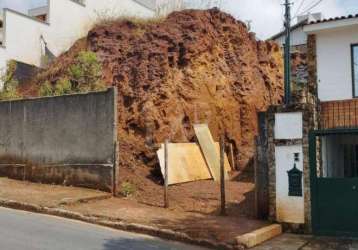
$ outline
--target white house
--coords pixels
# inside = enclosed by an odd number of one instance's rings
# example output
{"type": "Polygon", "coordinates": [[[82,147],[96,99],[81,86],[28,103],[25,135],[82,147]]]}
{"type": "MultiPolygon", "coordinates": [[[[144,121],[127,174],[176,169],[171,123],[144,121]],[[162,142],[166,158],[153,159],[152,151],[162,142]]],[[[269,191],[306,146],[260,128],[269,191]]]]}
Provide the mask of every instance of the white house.
{"type": "Polygon", "coordinates": [[[350,15],[341,17],[312,22],[304,27],[304,31],[309,35],[314,35],[316,43],[317,72],[318,98],[322,101],[347,100],[358,97],[358,65],[358,15],[350,15]]]}
{"type": "Polygon", "coordinates": [[[268,143],[272,161],[269,166],[269,173],[270,213],[273,219],[278,221],[293,224],[297,228],[320,235],[329,235],[358,236],[357,200],[358,192],[358,21],[358,14],[307,22],[302,28],[306,35],[307,61],[309,76],[307,90],[308,97],[305,103],[295,103],[273,107],[268,113],[269,126],[274,127],[269,134],[270,139],[268,143]],[[296,166],[292,169],[293,161],[296,166]]]}
{"type": "Polygon", "coordinates": [[[42,7],[30,10],[28,15],[9,9],[4,9],[1,20],[0,33],[0,68],[4,69],[8,60],[14,60],[39,67],[41,67],[43,57],[45,54],[45,43],[50,51],[56,56],[69,49],[76,40],[86,35],[87,33],[94,24],[102,19],[123,16],[133,16],[147,18],[156,16],[156,0],[55,0],[48,0],[47,5],[42,7]]]}
{"type": "MultiPolygon", "coordinates": [[[[295,25],[291,26],[291,47],[294,49],[298,49],[305,50],[305,47],[307,43],[307,35],[304,30],[304,26],[309,23],[313,21],[317,21],[322,19],[322,14],[320,13],[313,13],[309,14],[300,16],[297,17],[297,22],[295,25]]],[[[285,43],[285,32],[284,30],[274,35],[270,38],[267,40],[272,40],[276,42],[283,47],[285,43]]]]}

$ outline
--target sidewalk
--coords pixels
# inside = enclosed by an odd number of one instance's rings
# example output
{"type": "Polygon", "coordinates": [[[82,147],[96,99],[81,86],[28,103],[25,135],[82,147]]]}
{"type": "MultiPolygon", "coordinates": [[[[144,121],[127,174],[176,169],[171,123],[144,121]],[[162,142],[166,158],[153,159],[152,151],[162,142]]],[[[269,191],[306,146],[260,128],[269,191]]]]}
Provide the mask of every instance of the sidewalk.
{"type": "Polygon", "coordinates": [[[358,250],[358,239],[349,239],[334,237],[316,237],[308,235],[284,234],[279,236],[252,249],[253,250],[358,250]]]}
{"type": "Polygon", "coordinates": [[[193,242],[209,241],[217,244],[226,245],[226,249],[235,244],[235,237],[262,227],[267,225],[267,222],[260,221],[246,218],[233,216],[221,217],[214,214],[205,214],[199,213],[178,211],[140,204],[135,201],[122,198],[110,198],[107,193],[80,188],[65,187],[31,183],[11,180],[4,178],[0,178],[0,198],[2,206],[6,206],[16,208],[16,204],[20,205],[17,208],[42,212],[75,218],[100,224],[107,224],[102,221],[107,221],[108,226],[116,222],[120,229],[127,229],[134,231],[142,226],[146,230],[138,230],[152,234],[161,235],[160,232],[177,233],[180,239],[193,239],[193,242]],[[31,209],[32,206],[37,209],[31,209]],[[150,231],[159,231],[151,233],[150,231]]]}
{"type": "Polygon", "coordinates": [[[27,182],[18,181],[5,178],[0,178],[0,199],[11,200],[23,203],[34,204],[41,206],[50,207],[50,208],[68,204],[86,202],[93,200],[107,199],[113,196],[111,194],[94,190],[78,188],[39,184],[27,182]]]}

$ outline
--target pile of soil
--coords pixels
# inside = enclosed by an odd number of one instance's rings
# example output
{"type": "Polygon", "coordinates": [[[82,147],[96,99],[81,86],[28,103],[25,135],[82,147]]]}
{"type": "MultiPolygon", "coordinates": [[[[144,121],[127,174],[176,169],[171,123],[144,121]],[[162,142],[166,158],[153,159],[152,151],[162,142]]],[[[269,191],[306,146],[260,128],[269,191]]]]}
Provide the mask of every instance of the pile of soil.
{"type": "MultiPolygon", "coordinates": [[[[140,21],[136,20],[119,20],[99,24],[90,31],[87,37],[77,42],[72,49],[61,56],[46,70],[37,76],[35,82],[54,81],[67,73],[66,65],[70,64],[79,51],[86,49],[95,52],[103,65],[103,79],[110,85],[118,88],[118,133],[120,156],[120,174],[122,179],[132,181],[138,188],[138,197],[158,196],[160,178],[155,178],[159,171],[156,153],[159,144],[168,139],[173,142],[191,142],[196,140],[192,125],[198,123],[208,123],[214,138],[218,140],[220,134],[225,134],[227,141],[233,144],[235,156],[235,165],[237,169],[244,169],[251,164],[254,153],[254,138],[257,133],[257,112],[265,110],[269,105],[281,103],[283,93],[283,74],[282,55],[279,46],[272,42],[257,41],[254,34],[248,32],[246,25],[231,16],[216,9],[209,10],[186,10],[173,13],[163,20],[140,21]]],[[[37,85],[23,89],[24,94],[36,93],[37,85]]]]}

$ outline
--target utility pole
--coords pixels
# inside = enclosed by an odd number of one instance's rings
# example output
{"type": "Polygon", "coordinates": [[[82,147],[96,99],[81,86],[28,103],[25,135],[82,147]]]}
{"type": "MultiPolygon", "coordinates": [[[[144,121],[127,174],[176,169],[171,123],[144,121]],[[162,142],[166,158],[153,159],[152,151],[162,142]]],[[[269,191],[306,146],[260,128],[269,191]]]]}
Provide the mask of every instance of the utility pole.
{"type": "Polygon", "coordinates": [[[285,85],[285,103],[287,106],[290,102],[291,94],[291,60],[290,49],[291,45],[290,41],[290,37],[291,29],[290,31],[291,25],[291,4],[289,0],[285,0],[285,30],[286,38],[285,36],[284,66],[284,71],[285,77],[284,75],[285,85]]]}

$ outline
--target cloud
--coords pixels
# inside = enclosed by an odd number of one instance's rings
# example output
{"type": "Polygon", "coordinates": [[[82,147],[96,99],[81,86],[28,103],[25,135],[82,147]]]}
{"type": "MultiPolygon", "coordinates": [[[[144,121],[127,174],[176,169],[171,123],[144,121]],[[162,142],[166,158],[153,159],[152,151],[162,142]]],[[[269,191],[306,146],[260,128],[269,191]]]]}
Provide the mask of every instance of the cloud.
{"type": "MultiPolygon", "coordinates": [[[[246,21],[248,20],[252,21],[252,31],[257,33],[258,37],[262,39],[266,39],[283,29],[283,24],[284,6],[282,6],[283,0],[225,0],[223,7],[223,9],[242,21],[246,21]]],[[[347,12],[342,3],[342,0],[324,0],[309,12],[322,12],[325,17],[337,16],[346,14],[347,12]]],[[[319,0],[305,0],[305,1],[300,11],[310,9],[308,8],[319,0]]],[[[292,11],[293,15],[295,14],[302,0],[290,0],[294,3],[292,11]]]]}

